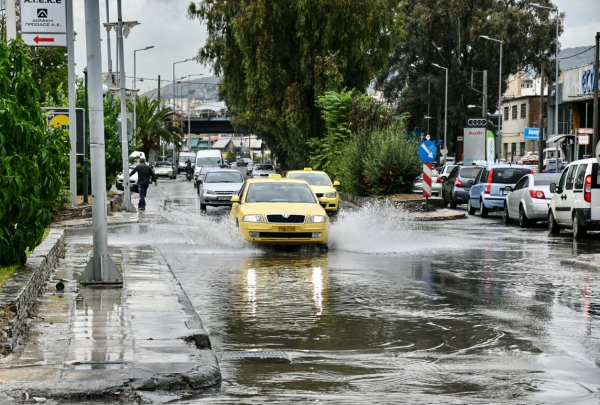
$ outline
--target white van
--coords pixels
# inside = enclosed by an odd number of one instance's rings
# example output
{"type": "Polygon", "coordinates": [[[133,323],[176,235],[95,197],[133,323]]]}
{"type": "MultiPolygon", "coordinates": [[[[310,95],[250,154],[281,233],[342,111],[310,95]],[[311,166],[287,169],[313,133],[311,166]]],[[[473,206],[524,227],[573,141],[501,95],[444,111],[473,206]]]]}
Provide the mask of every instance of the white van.
{"type": "MultiPolygon", "coordinates": [[[[543,154],[543,170],[556,170],[556,162],[555,158],[556,152],[556,148],[554,147],[544,149],[543,154]]],[[[564,151],[560,148],[558,149],[559,161],[559,173],[561,167],[565,167],[561,165],[565,162],[564,151]]]]}
{"type": "Polygon", "coordinates": [[[571,228],[574,238],[584,237],[588,230],[600,230],[600,176],[598,176],[599,166],[596,158],[575,161],[567,165],[562,174],[558,185],[550,183],[550,190],[553,194],[548,215],[549,221],[549,234],[556,234],[560,232],[561,227],[571,228]]]}
{"type": "Polygon", "coordinates": [[[201,181],[200,174],[203,167],[223,167],[223,159],[220,151],[215,149],[211,150],[204,150],[198,151],[196,157],[195,161],[194,178],[195,187],[197,187],[201,181]]]}
{"type": "Polygon", "coordinates": [[[183,172],[185,172],[186,165],[186,161],[189,160],[192,162],[192,168],[194,167],[196,158],[196,153],[192,152],[180,152],[178,162],[177,170],[177,174],[179,174],[183,172]]]}

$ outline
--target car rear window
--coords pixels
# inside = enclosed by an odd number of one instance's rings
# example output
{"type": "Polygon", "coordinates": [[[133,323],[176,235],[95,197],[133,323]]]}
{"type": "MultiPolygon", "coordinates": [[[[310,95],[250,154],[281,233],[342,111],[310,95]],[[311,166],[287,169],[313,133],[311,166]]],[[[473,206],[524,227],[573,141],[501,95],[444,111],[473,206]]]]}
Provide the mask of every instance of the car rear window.
{"type": "Polygon", "coordinates": [[[475,178],[481,169],[482,168],[475,168],[469,167],[467,168],[463,168],[460,172],[459,176],[465,178],[475,178]]]}
{"type": "Polygon", "coordinates": [[[550,175],[534,175],[534,185],[537,186],[542,186],[549,185],[553,183],[558,184],[560,180],[560,175],[548,176],[550,175]]]}
{"type": "Polygon", "coordinates": [[[493,168],[492,183],[507,184],[513,184],[518,182],[523,176],[527,174],[531,174],[531,169],[519,168],[493,168]]]}

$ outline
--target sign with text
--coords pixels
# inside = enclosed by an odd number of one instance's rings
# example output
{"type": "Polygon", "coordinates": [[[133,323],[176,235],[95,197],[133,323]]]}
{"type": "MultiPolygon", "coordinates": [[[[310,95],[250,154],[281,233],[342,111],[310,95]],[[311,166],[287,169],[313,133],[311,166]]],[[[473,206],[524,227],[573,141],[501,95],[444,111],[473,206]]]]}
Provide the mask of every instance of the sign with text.
{"type": "Polygon", "coordinates": [[[468,127],[464,129],[463,139],[464,137],[464,158],[463,160],[468,162],[480,160],[485,160],[487,152],[486,137],[486,127],[474,128],[470,128],[468,127]]]}
{"type": "Polygon", "coordinates": [[[586,134],[579,134],[578,137],[578,144],[582,146],[585,146],[590,144],[590,135],[586,134]]]}
{"type": "Polygon", "coordinates": [[[540,130],[539,128],[525,128],[524,131],[524,139],[527,140],[539,140],[539,136],[540,130]]]}
{"type": "MultiPolygon", "coordinates": [[[[68,108],[44,108],[47,118],[48,128],[59,128],[65,131],[65,136],[68,137],[69,131],[69,112],[68,108]]],[[[84,109],[76,108],[76,115],[77,134],[76,143],[76,155],[83,155],[83,139],[85,131],[84,118],[84,109]]]]}
{"type": "Polygon", "coordinates": [[[493,132],[487,129],[486,134],[486,157],[489,162],[494,162],[496,153],[495,152],[495,142],[496,144],[495,136],[493,132]]]}
{"type": "Polygon", "coordinates": [[[22,38],[28,46],[42,46],[47,47],[66,46],[66,13],[65,0],[21,0],[21,26],[22,38]]]}

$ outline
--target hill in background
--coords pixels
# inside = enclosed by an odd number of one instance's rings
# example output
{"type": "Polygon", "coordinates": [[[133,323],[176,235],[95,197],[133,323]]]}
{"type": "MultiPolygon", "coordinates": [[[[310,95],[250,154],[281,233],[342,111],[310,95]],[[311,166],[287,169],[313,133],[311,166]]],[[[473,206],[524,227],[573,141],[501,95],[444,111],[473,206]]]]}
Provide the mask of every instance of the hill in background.
{"type": "MultiPolygon", "coordinates": [[[[218,77],[202,77],[204,78],[190,79],[190,84],[188,87],[187,82],[178,84],[178,95],[181,96],[189,95],[190,99],[195,99],[204,102],[219,102],[218,91],[218,85],[221,79],[218,77]]],[[[169,98],[173,97],[173,84],[169,83],[161,87],[161,98],[169,98]]],[[[158,96],[158,88],[155,88],[142,94],[142,96],[147,96],[157,98],[158,96]]]]}

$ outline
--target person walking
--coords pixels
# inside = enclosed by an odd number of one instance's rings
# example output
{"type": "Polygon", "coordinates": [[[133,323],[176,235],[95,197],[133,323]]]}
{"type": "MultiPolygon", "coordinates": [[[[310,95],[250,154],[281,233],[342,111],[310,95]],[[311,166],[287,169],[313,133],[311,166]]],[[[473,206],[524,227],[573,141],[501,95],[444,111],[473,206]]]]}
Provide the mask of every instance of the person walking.
{"type": "Polygon", "coordinates": [[[139,163],[131,172],[129,176],[131,176],[136,173],[138,174],[138,186],[140,199],[139,200],[138,209],[144,212],[146,204],[145,199],[147,191],[151,181],[157,186],[157,180],[154,172],[152,168],[146,164],[145,158],[140,158],[139,163]]]}

